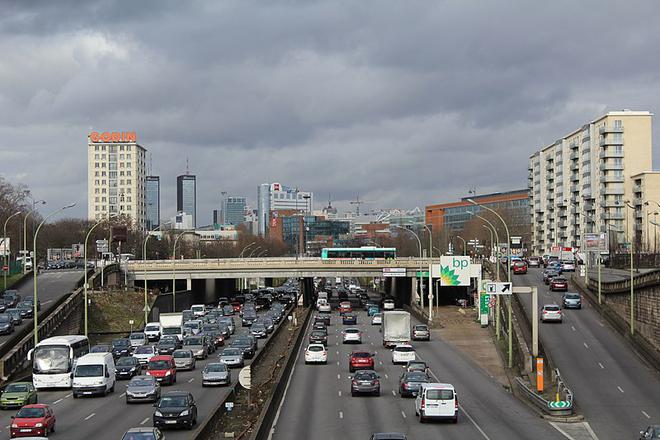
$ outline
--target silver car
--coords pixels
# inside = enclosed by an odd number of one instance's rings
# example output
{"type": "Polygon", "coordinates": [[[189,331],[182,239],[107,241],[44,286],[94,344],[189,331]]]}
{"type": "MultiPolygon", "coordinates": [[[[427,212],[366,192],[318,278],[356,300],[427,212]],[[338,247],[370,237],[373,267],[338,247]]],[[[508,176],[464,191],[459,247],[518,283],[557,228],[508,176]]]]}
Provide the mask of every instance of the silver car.
{"type": "Polygon", "coordinates": [[[192,351],[195,358],[200,359],[206,359],[208,356],[208,346],[205,340],[204,336],[186,336],[183,341],[183,348],[187,349],[192,351]]]}
{"type": "Polygon", "coordinates": [[[129,337],[131,347],[136,347],[147,344],[147,337],[145,333],[139,332],[135,332],[137,333],[132,333],[129,337]]]}
{"type": "Polygon", "coordinates": [[[175,367],[176,365],[177,370],[194,370],[196,365],[196,360],[191,349],[179,349],[174,351],[172,355],[174,359],[175,367]]]}
{"type": "Polygon", "coordinates": [[[243,350],[237,348],[233,348],[229,347],[224,349],[218,357],[220,362],[230,367],[243,367],[244,365],[243,350]]]}
{"type": "Polygon", "coordinates": [[[562,302],[563,308],[567,309],[568,308],[572,308],[581,309],[581,296],[577,293],[571,292],[564,294],[562,302]]]}
{"type": "Polygon", "coordinates": [[[161,387],[154,377],[143,375],[133,377],[127,385],[126,394],[126,403],[143,402],[155,402],[159,400],[161,393],[161,387]]]}
{"type": "Polygon", "coordinates": [[[223,363],[209,363],[202,372],[202,386],[229,385],[231,382],[231,374],[229,368],[223,363]]]}
{"type": "Polygon", "coordinates": [[[427,341],[430,340],[430,333],[429,329],[427,325],[415,325],[414,327],[413,325],[412,336],[412,340],[416,341],[419,340],[423,340],[427,341]]]}

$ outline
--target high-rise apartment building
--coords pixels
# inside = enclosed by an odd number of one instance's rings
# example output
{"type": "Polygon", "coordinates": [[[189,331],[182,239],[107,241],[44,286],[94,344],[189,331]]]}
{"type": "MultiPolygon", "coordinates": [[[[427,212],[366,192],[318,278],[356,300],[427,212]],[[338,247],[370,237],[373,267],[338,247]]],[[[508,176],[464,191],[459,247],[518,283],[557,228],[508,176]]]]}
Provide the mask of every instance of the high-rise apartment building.
{"type": "Polygon", "coordinates": [[[628,247],[633,237],[639,242],[642,237],[642,223],[646,210],[658,208],[644,204],[649,200],[658,200],[659,187],[648,184],[642,188],[646,173],[652,169],[652,113],[645,111],[633,111],[626,110],[610,112],[580,127],[530,156],[528,177],[532,222],[532,251],[538,254],[551,252],[553,247],[580,247],[585,233],[600,232],[609,232],[611,246],[628,247]]]}
{"type": "Polygon", "coordinates": [[[280,183],[274,183],[270,184],[261,184],[258,188],[259,235],[266,235],[271,211],[283,211],[294,210],[300,213],[311,214],[313,210],[313,193],[309,192],[301,191],[297,188],[293,188],[281,185],[280,183]]]}
{"type": "Polygon", "coordinates": [[[145,184],[146,202],[146,229],[151,230],[160,227],[160,180],[159,176],[146,176],[145,184]]]}
{"type": "Polygon", "coordinates": [[[257,211],[258,215],[257,224],[258,235],[264,237],[268,229],[268,225],[270,214],[270,184],[265,183],[258,186],[257,197],[257,211]]]}
{"type": "Polygon", "coordinates": [[[223,198],[222,205],[222,210],[223,224],[237,226],[241,224],[245,221],[245,213],[247,202],[245,197],[230,196],[223,198]]]}
{"type": "Polygon", "coordinates": [[[130,216],[137,227],[144,228],[146,215],[145,189],[146,171],[146,149],[136,142],[136,132],[91,132],[88,136],[88,219],[93,220],[99,220],[116,214],[130,216]]]}
{"type": "Polygon", "coordinates": [[[185,174],[177,177],[177,212],[187,214],[192,217],[192,228],[196,227],[196,175],[185,174]]]}

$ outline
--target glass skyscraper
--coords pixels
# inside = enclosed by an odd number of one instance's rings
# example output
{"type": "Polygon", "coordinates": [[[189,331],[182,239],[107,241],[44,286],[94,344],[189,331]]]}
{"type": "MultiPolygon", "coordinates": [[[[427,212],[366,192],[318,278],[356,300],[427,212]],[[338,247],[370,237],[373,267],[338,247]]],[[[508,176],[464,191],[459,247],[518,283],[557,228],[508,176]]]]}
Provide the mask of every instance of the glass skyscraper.
{"type": "Polygon", "coordinates": [[[145,181],[146,205],[145,225],[147,230],[152,230],[160,226],[160,181],[159,176],[146,176],[145,181]]]}
{"type": "Polygon", "coordinates": [[[229,196],[224,199],[222,208],[223,222],[224,224],[237,226],[241,224],[245,221],[245,210],[247,203],[245,197],[241,197],[229,196]]]}
{"type": "Polygon", "coordinates": [[[177,176],[177,212],[184,212],[187,214],[192,216],[192,227],[196,228],[196,175],[185,175],[177,176]]]}

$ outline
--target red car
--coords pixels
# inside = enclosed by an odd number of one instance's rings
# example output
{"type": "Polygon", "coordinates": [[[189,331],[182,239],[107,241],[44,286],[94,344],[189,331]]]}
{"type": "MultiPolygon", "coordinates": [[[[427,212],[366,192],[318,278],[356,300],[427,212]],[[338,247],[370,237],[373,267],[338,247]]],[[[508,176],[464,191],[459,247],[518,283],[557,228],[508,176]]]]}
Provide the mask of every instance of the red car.
{"type": "Polygon", "coordinates": [[[158,355],[150,358],[147,365],[146,375],[152,376],[159,382],[170,384],[176,383],[176,368],[173,356],[169,355],[158,355]]]}
{"type": "Polygon", "coordinates": [[[52,410],[47,404],[33,404],[23,406],[12,419],[10,430],[10,438],[23,437],[34,437],[39,436],[47,437],[50,433],[55,431],[55,424],[56,420],[52,410]]]}
{"type": "Polygon", "coordinates": [[[238,301],[234,301],[231,303],[232,309],[233,307],[234,312],[236,312],[240,313],[242,306],[240,302],[238,301]]]}
{"type": "Polygon", "coordinates": [[[513,273],[516,274],[526,274],[527,272],[528,265],[524,262],[520,261],[521,262],[515,262],[513,266],[513,273]]]}
{"type": "Polygon", "coordinates": [[[369,369],[374,370],[374,360],[371,353],[362,351],[353,351],[350,356],[349,367],[349,371],[352,372],[359,370],[369,369]]]}
{"type": "Polygon", "coordinates": [[[350,313],[353,311],[352,306],[350,302],[341,302],[339,306],[339,311],[340,315],[344,314],[345,313],[350,313]]]}
{"type": "Polygon", "coordinates": [[[553,291],[567,291],[568,287],[568,281],[566,278],[560,277],[553,277],[550,283],[550,290],[553,291]]]}

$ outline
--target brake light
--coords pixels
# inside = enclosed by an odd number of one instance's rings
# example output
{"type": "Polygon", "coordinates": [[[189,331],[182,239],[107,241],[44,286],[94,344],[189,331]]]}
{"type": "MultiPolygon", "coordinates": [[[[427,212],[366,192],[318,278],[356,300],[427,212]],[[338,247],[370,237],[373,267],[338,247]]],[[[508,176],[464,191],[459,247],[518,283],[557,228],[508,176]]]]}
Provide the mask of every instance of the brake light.
{"type": "Polygon", "coordinates": [[[455,396],[455,409],[457,412],[459,407],[458,403],[458,399],[456,395],[455,396]]]}
{"type": "Polygon", "coordinates": [[[425,397],[423,397],[421,401],[421,410],[425,410],[426,401],[425,403],[425,397]]]}
{"type": "Polygon", "coordinates": [[[409,387],[410,386],[406,383],[403,383],[402,387],[404,388],[404,389],[409,387]]]}
{"type": "Polygon", "coordinates": [[[379,385],[380,384],[379,380],[376,379],[374,382],[375,385],[379,385]]]}
{"type": "Polygon", "coordinates": [[[359,383],[354,379],[353,378],[352,383],[353,385],[357,385],[359,383]]]}

